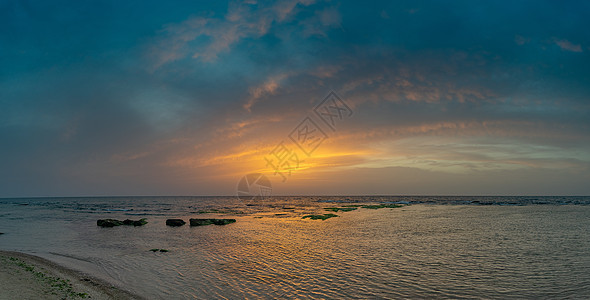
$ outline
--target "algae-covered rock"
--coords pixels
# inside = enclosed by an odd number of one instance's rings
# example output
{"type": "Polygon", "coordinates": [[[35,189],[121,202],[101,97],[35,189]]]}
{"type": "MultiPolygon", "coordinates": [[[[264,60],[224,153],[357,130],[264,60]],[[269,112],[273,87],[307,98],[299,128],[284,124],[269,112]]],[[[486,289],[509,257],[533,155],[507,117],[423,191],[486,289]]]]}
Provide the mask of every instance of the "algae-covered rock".
{"type": "Polygon", "coordinates": [[[338,215],[332,214],[324,214],[322,215],[307,215],[302,217],[302,219],[310,218],[312,220],[325,220],[334,217],[338,217],[338,215]]]}
{"type": "Polygon", "coordinates": [[[141,226],[142,226],[148,223],[144,217],[143,219],[137,220],[133,220],[127,219],[123,221],[123,225],[141,226]]]}
{"type": "Polygon", "coordinates": [[[190,219],[189,222],[190,222],[190,226],[204,226],[213,224],[212,219],[190,219]]]}
{"type": "Polygon", "coordinates": [[[236,222],[236,219],[212,219],[214,225],[225,225],[230,224],[236,222]]]}
{"type": "Polygon", "coordinates": [[[190,219],[189,222],[190,222],[190,226],[204,226],[213,224],[216,225],[225,225],[230,224],[236,222],[236,219],[190,219]]]}
{"type": "Polygon", "coordinates": [[[104,227],[113,227],[123,225],[123,222],[118,220],[112,219],[100,219],[98,220],[97,221],[97,226],[104,227]]]}
{"type": "Polygon", "coordinates": [[[145,218],[143,218],[137,221],[133,221],[133,226],[142,226],[148,223],[145,218]]]}
{"type": "Polygon", "coordinates": [[[345,212],[352,211],[357,209],[357,207],[330,207],[328,208],[323,208],[326,210],[336,212],[342,211],[345,212]]]}
{"type": "Polygon", "coordinates": [[[145,218],[143,219],[137,220],[133,220],[127,219],[123,221],[118,220],[114,219],[101,219],[97,221],[97,226],[104,227],[112,227],[124,225],[133,226],[142,226],[148,223],[145,218]]]}
{"type": "Polygon", "coordinates": [[[176,227],[185,225],[187,223],[184,220],[180,219],[167,219],[166,221],[166,225],[169,226],[176,227]]]}

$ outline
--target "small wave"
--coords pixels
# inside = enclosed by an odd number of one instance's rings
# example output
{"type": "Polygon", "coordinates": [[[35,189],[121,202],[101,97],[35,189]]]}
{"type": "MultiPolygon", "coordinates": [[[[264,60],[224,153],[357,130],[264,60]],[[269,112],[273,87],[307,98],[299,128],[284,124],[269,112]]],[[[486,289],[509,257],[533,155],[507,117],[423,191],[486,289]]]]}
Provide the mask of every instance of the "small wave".
{"type": "Polygon", "coordinates": [[[53,255],[67,258],[80,261],[91,263],[93,263],[93,261],[88,258],[82,258],[84,257],[68,254],[67,254],[52,252],[50,250],[49,254],[53,255]]]}
{"type": "Polygon", "coordinates": [[[70,209],[64,209],[63,212],[68,213],[80,213],[93,214],[97,214],[112,213],[110,212],[99,211],[91,210],[71,209],[70,209]]]}

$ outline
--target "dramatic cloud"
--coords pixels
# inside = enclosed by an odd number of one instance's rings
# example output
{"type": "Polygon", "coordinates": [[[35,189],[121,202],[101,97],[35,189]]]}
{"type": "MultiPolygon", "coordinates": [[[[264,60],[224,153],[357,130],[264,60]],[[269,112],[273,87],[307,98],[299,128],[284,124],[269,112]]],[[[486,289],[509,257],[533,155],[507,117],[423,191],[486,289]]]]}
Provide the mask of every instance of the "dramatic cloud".
{"type": "Polygon", "coordinates": [[[192,17],[179,24],[167,24],[162,31],[162,36],[149,54],[155,56],[155,69],[171,61],[177,60],[188,56],[206,62],[215,62],[220,54],[230,52],[232,47],[245,39],[258,39],[268,34],[272,27],[284,26],[290,27],[297,23],[305,26],[304,35],[326,35],[325,30],[331,27],[340,25],[340,17],[338,11],[333,8],[328,8],[317,12],[311,17],[304,16],[297,18],[303,8],[314,3],[310,0],[265,2],[248,2],[240,3],[234,2],[230,3],[227,13],[222,17],[192,17]]]}
{"type": "Polygon", "coordinates": [[[174,5],[139,1],[89,3],[62,1],[52,3],[12,1],[0,3],[0,165],[0,197],[70,195],[231,195],[240,177],[251,172],[265,172],[272,180],[276,194],[589,194],[590,173],[590,58],[587,50],[590,45],[589,3],[540,1],[478,3],[471,1],[440,2],[378,1],[366,6],[352,1],[317,1],[247,1],[178,3],[174,5]],[[312,110],[333,89],[355,113],[331,130],[312,110]],[[289,135],[307,116],[315,120],[328,137],[309,157],[301,152],[289,135]],[[289,169],[285,182],[268,161],[279,144],[300,155],[299,166],[289,169]]]}

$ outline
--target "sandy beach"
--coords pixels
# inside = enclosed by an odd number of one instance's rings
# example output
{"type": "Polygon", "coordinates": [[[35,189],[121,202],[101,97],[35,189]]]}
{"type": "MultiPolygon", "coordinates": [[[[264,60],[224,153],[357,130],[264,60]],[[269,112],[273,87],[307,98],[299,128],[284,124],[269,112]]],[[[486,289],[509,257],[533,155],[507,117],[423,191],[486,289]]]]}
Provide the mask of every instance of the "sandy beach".
{"type": "Polygon", "coordinates": [[[76,271],[68,269],[42,258],[26,254],[15,252],[0,251],[0,280],[2,284],[0,290],[0,299],[142,299],[142,298],[122,290],[105,282],[76,271]]]}

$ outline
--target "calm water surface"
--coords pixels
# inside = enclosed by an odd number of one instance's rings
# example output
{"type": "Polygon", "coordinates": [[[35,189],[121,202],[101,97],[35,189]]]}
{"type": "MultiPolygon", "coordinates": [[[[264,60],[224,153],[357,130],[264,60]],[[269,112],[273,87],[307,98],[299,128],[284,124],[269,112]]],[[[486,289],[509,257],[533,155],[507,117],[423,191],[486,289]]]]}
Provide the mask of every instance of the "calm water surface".
{"type": "Polygon", "coordinates": [[[92,274],[151,299],[327,298],[586,298],[590,296],[590,197],[302,197],[274,198],[256,206],[246,206],[233,197],[139,197],[135,198],[76,198],[0,199],[0,233],[0,249],[32,253],[92,274]],[[411,204],[400,208],[375,210],[360,208],[354,211],[337,213],[339,217],[326,220],[302,220],[301,216],[311,213],[330,213],[322,208],[359,203],[401,202],[411,204]],[[230,217],[239,220],[232,225],[174,228],[165,226],[165,219],[174,217],[187,218],[204,217],[230,217]],[[95,223],[98,218],[147,218],[149,223],[141,227],[98,228],[95,223]],[[151,253],[152,248],[169,249],[168,253],[151,253]]]}

